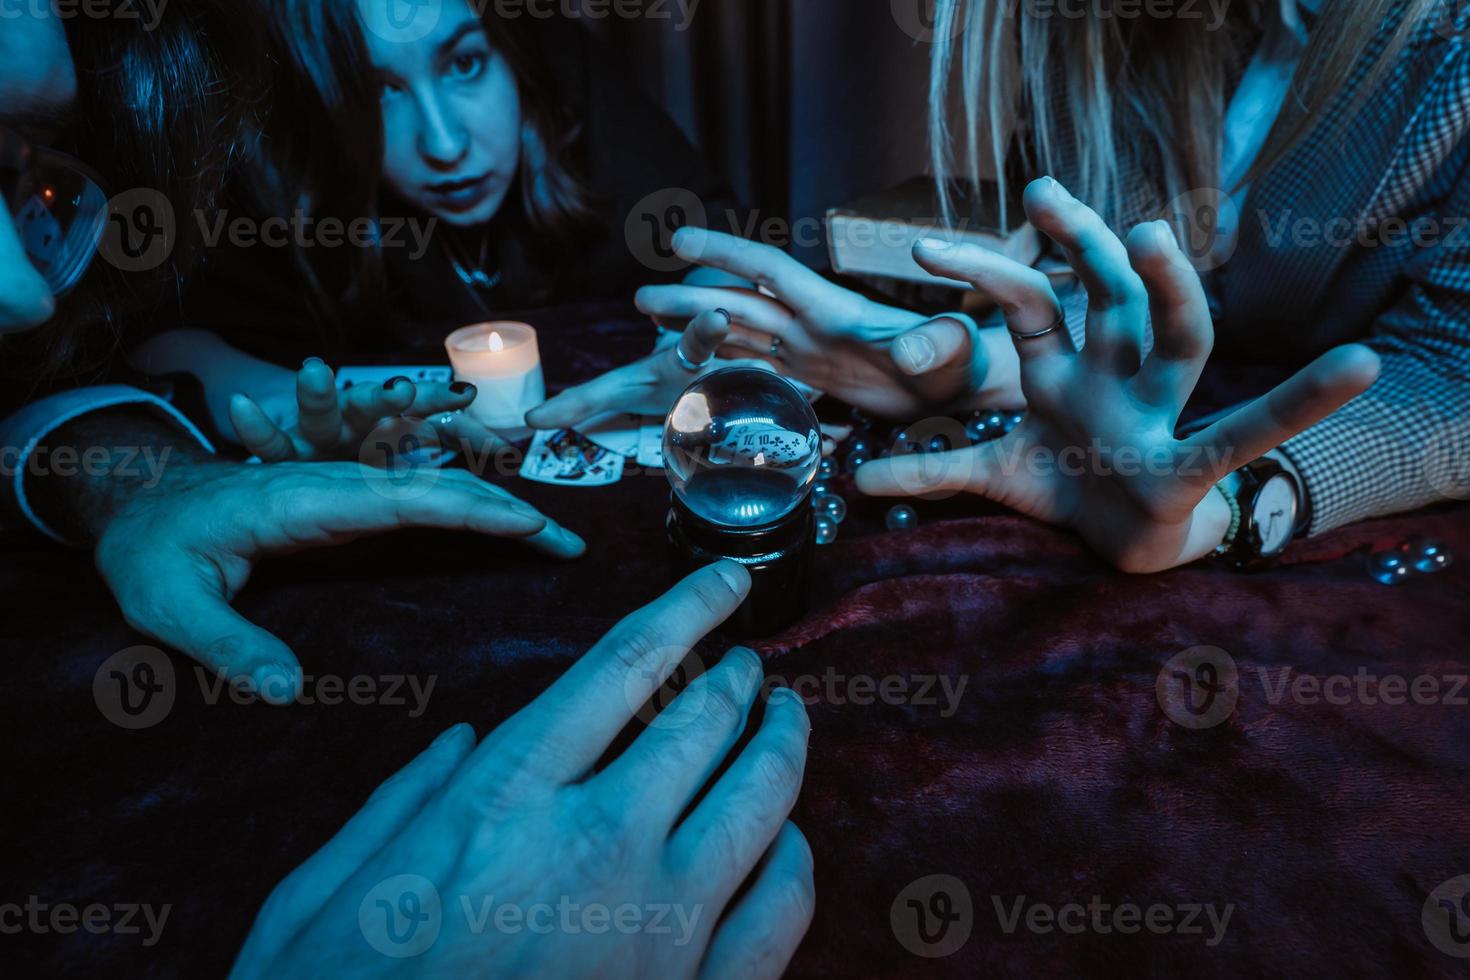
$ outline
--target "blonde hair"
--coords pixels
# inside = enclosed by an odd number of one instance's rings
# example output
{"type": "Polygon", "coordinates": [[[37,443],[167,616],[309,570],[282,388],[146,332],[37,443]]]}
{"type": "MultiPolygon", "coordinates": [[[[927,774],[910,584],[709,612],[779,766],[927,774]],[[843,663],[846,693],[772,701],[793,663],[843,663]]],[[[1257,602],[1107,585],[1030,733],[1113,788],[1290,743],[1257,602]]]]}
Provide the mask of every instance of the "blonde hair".
{"type": "MultiPolygon", "coordinates": [[[[1039,16],[1022,8],[1029,0],[935,0],[935,43],[930,82],[931,163],[946,220],[953,220],[953,180],[959,170],[977,187],[984,175],[999,182],[1002,215],[1006,209],[1008,156],[1014,148],[1027,175],[1053,174],[1074,183],[1072,193],[1095,206],[1115,226],[1128,214],[1126,200],[1143,196],[1157,206],[1190,190],[1218,185],[1226,85],[1238,49],[1229,33],[1247,28],[1238,15],[1212,26],[1205,19],[1125,17],[1095,11],[1084,16],[1039,16]],[[1119,153],[1142,152],[1154,166],[1157,187],[1119,187],[1119,153]],[[952,122],[957,116],[963,121],[962,141],[952,122]]],[[[1282,111],[1262,151],[1242,183],[1251,182],[1281,160],[1316,125],[1359,61],[1381,40],[1372,69],[1356,92],[1354,108],[1366,97],[1436,0],[1326,0],[1282,111]]]]}

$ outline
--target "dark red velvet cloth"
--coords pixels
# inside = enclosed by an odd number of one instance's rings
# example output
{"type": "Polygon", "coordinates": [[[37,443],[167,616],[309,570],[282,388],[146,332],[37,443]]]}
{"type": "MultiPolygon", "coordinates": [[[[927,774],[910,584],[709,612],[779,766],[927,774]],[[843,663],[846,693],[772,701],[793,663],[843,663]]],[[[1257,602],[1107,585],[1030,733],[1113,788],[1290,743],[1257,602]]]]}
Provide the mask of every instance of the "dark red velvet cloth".
{"type": "MultiPolygon", "coordinates": [[[[889,501],[861,500],[845,482],[851,513],[836,544],[818,551],[810,615],[759,646],[770,674],[805,685],[813,726],[806,783],[794,816],[816,853],[817,915],[792,969],[805,976],[1143,975],[1463,975],[1464,964],[1432,947],[1420,922],[1425,897],[1442,881],[1470,872],[1470,687],[1456,704],[1316,704],[1274,695],[1283,667],[1303,676],[1448,677],[1470,673],[1470,510],[1459,506],[1357,525],[1297,546],[1279,569],[1241,576],[1204,564],[1150,577],[1123,577],[1092,557],[1074,537],[968,500],[918,504],[920,527],[896,533],[882,527],[889,501]],[[1204,935],[1006,932],[1001,921],[1022,895],[1026,906],[1069,902],[1234,908],[1221,942],[1204,935]],[[1170,657],[1201,644],[1225,649],[1240,670],[1236,711],[1215,727],[1186,729],[1165,716],[1154,682],[1170,657]],[[974,921],[967,941],[947,958],[921,959],[896,939],[889,908],[909,882],[938,873],[963,882],[974,921]],[[1366,554],[1416,535],[1436,536],[1465,560],[1448,571],[1387,588],[1366,575],[1366,554]],[[952,706],[937,686],[905,703],[865,703],[862,676],[918,690],[931,676],[966,685],[952,706]]],[[[141,640],[123,624],[84,556],[12,540],[0,579],[7,605],[8,737],[2,901],[172,905],[160,942],[88,933],[4,936],[22,968],[51,975],[203,976],[226,970],[270,887],[342,825],[374,787],[454,721],[470,720],[482,734],[534,696],[620,617],[670,584],[662,528],[668,487],[657,473],[595,491],[506,483],[588,537],[584,561],[554,566],[497,541],[433,533],[403,534],[265,564],[237,606],[294,647],[310,674],[435,677],[427,711],[410,718],[408,706],[300,705],[287,709],[206,702],[191,664],[174,658],[179,694],[166,720],[132,733],[109,724],[92,699],[93,676],[106,657],[141,640]]],[[[586,377],[628,351],[642,327],[600,311],[568,318],[583,331],[545,336],[553,378],[586,377]]]]}

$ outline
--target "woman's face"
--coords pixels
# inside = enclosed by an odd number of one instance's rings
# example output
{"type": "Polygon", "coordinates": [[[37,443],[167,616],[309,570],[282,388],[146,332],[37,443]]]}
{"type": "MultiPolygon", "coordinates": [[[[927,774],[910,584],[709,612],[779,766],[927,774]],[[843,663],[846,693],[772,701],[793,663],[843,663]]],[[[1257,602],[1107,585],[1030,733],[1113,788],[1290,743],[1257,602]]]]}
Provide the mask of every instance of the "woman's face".
{"type": "MultiPolygon", "coordinates": [[[[75,98],[76,78],[61,19],[50,15],[48,6],[46,13],[7,19],[0,33],[0,123],[33,142],[44,143],[59,129],[75,98]]],[[[29,260],[16,229],[8,204],[0,202],[0,333],[29,329],[45,323],[53,315],[55,300],[45,281],[29,260]]]]}
{"type": "MultiPolygon", "coordinates": [[[[445,0],[433,29],[416,41],[392,40],[394,30],[376,30],[369,13],[364,34],[380,83],[385,144],[384,179],[397,194],[426,212],[456,227],[473,227],[490,221],[499,211],[516,174],[520,153],[521,108],[517,83],[505,59],[493,49],[480,21],[465,0],[445,0]]],[[[376,10],[379,5],[367,4],[361,9],[376,10]]]]}

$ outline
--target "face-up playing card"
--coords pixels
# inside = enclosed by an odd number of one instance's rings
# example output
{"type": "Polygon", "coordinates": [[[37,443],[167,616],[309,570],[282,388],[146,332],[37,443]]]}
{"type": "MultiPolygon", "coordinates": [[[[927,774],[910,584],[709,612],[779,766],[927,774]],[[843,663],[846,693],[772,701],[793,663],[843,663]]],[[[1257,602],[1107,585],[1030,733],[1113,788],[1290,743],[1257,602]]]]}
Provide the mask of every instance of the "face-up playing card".
{"type": "Polygon", "coordinates": [[[622,475],[626,457],[603,448],[575,431],[565,429],[537,432],[519,475],[526,479],[553,485],[587,487],[608,485],[618,482],[622,475]]]}
{"type": "Polygon", "coordinates": [[[821,454],[820,437],[815,431],[807,437],[770,423],[743,423],[731,427],[724,437],[710,447],[710,461],[717,464],[745,460],[756,464],[787,468],[798,466],[821,454]]]}
{"type": "Polygon", "coordinates": [[[594,417],[578,425],[577,430],[593,442],[604,448],[628,458],[633,458],[637,454],[640,417],[625,413],[608,412],[594,417]]]}
{"type": "Polygon", "coordinates": [[[651,417],[643,420],[638,432],[638,442],[635,461],[642,467],[660,469],[664,468],[663,443],[663,419],[651,417]]]}

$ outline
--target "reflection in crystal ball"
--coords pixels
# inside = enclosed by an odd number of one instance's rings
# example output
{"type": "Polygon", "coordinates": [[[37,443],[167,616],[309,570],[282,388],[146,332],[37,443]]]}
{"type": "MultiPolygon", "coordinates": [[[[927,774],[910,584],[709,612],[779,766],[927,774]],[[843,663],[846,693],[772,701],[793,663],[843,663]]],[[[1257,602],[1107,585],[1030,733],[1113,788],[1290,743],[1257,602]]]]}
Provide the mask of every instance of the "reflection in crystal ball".
{"type": "Polygon", "coordinates": [[[726,527],[758,527],[784,518],[806,499],[821,463],[821,434],[815,413],[798,389],[772,372],[750,368],[726,368],[699,379],[678,398],[665,423],[664,444],[666,474],[680,500],[695,514],[713,524],[726,527]]]}

